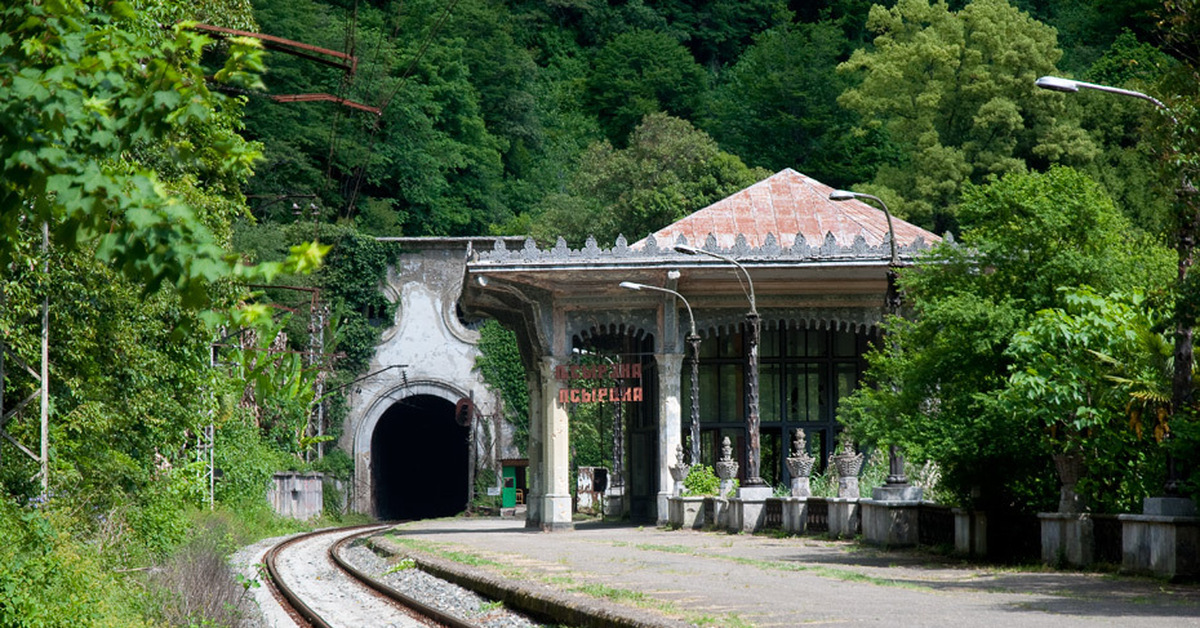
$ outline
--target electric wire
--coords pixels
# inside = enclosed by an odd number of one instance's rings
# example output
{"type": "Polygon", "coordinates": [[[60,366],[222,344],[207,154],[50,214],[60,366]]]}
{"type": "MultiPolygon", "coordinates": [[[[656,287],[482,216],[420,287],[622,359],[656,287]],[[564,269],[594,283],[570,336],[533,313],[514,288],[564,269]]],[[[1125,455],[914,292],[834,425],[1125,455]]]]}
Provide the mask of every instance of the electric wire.
{"type": "Polygon", "coordinates": [[[450,0],[438,20],[432,27],[418,51],[392,90],[379,106],[380,112],[369,136],[366,157],[357,169],[353,179],[353,187],[348,201],[344,211],[344,216],[349,217],[356,203],[365,175],[366,170],[373,154],[378,137],[378,133],[382,125],[383,113],[396,95],[405,84],[409,76],[426,52],[436,36],[460,0],[450,0]]]}

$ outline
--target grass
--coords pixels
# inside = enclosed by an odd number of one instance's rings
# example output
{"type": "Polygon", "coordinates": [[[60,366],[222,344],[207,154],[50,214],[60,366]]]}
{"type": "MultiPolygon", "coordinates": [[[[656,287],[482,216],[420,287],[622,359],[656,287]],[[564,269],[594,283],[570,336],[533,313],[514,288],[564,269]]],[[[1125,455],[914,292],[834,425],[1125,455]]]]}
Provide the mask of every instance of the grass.
{"type": "Polygon", "coordinates": [[[415,561],[411,559],[406,558],[401,560],[384,572],[384,575],[389,575],[417,567],[415,561]]]}
{"type": "MultiPolygon", "coordinates": [[[[735,615],[722,615],[716,616],[697,613],[683,609],[673,603],[648,596],[643,592],[613,587],[597,583],[580,583],[572,577],[563,575],[543,575],[507,565],[468,552],[449,549],[438,543],[405,538],[392,533],[388,535],[390,540],[400,546],[434,555],[460,564],[493,567],[507,578],[520,581],[537,581],[564,591],[582,594],[644,609],[648,609],[683,618],[690,623],[701,626],[720,626],[734,628],[752,628],[752,624],[746,622],[735,615]]],[[[691,551],[681,546],[662,546],[681,553],[691,551]]]]}

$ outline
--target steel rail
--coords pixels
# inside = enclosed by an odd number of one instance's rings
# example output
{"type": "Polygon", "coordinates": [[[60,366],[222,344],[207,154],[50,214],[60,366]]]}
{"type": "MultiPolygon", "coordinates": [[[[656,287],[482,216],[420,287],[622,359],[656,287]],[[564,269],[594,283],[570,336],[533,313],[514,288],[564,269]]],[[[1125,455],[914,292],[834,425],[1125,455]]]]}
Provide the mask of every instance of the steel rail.
{"type": "Polygon", "coordinates": [[[365,532],[360,534],[349,536],[333,545],[329,550],[329,556],[341,569],[367,586],[386,597],[427,617],[450,628],[480,628],[479,625],[462,619],[457,616],[426,604],[409,596],[377,579],[366,574],[351,565],[339,555],[341,547],[356,540],[372,532],[365,532]]]}
{"type": "Polygon", "coordinates": [[[387,524],[367,524],[334,529],[329,529],[302,534],[281,542],[270,549],[263,557],[266,569],[275,589],[297,615],[314,628],[334,628],[309,606],[287,585],[279,574],[276,564],[278,554],[291,545],[320,535],[362,528],[370,528],[342,539],[332,545],[326,552],[337,567],[364,586],[391,601],[448,628],[480,628],[478,624],[472,623],[421,602],[364,573],[351,565],[340,556],[340,551],[345,545],[384,528],[387,524]]]}

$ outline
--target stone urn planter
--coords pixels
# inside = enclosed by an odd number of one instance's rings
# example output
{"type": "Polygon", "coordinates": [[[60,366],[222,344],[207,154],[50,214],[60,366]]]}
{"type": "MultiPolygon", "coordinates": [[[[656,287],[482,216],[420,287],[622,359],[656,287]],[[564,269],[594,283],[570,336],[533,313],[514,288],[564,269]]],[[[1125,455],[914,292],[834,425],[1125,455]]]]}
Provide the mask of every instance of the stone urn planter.
{"type": "Polygon", "coordinates": [[[1083,512],[1083,498],[1077,493],[1075,488],[1083,471],[1083,456],[1078,453],[1061,453],[1052,455],[1061,483],[1058,513],[1077,514],[1083,512]]]}
{"type": "Polygon", "coordinates": [[[733,481],[737,477],[739,466],[737,462],[732,459],[732,448],[729,437],[725,437],[722,442],[722,455],[715,465],[715,469],[716,473],[720,479],[720,492],[721,496],[727,495],[733,488],[733,481]]]}
{"type": "Polygon", "coordinates": [[[842,451],[838,454],[829,454],[829,467],[837,472],[838,482],[838,498],[859,498],[858,476],[861,471],[864,459],[863,454],[855,452],[853,442],[848,438],[843,438],[842,443],[842,451]]]}
{"type": "Polygon", "coordinates": [[[785,459],[791,478],[791,497],[804,497],[811,496],[810,478],[815,458],[808,453],[805,434],[803,429],[796,429],[793,444],[793,455],[785,459]]]}
{"type": "Polygon", "coordinates": [[[678,445],[676,451],[676,464],[668,467],[669,471],[674,482],[674,495],[678,496],[682,495],[683,487],[683,483],[690,471],[691,465],[684,463],[684,457],[682,445],[678,445]]]}

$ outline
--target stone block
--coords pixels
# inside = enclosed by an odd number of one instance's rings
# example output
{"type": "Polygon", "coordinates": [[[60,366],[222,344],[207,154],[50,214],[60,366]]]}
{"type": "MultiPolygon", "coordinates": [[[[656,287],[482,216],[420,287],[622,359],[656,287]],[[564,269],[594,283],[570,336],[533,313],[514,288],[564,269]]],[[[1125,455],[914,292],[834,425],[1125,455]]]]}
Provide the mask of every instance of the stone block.
{"type": "Polygon", "coordinates": [[[670,524],[671,528],[701,529],[705,524],[704,517],[705,497],[689,496],[683,497],[673,497],[669,499],[670,505],[670,524]]]}
{"type": "Polygon", "coordinates": [[[1094,562],[1094,549],[1093,522],[1089,514],[1065,513],[1038,513],[1041,524],[1041,551],[1042,561],[1049,565],[1064,565],[1074,567],[1082,567],[1090,565],[1094,562]]]}
{"type": "Polygon", "coordinates": [[[861,533],[861,515],[859,498],[828,498],[828,507],[829,535],[841,538],[851,538],[861,533]]]}
{"type": "Polygon", "coordinates": [[[1172,579],[1200,576],[1200,517],[1178,517],[1128,514],[1117,517],[1122,522],[1122,570],[1135,573],[1149,574],[1172,579]]]}
{"type": "Polygon", "coordinates": [[[785,533],[792,534],[803,534],[806,528],[808,512],[807,511],[807,505],[808,501],[806,497],[789,497],[783,499],[782,511],[783,523],[782,529],[785,533]]]}
{"type": "Polygon", "coordinates": [[[903,485],[891,486],[885,485],[872,489],[872,499],[878,501],[920,502],[923,498],[923,488],[910,485],[903,485]]]}
{"type": "Polygon", "coordinates": [[[971,556],[980,557],[987,556],[988,551],[987,540],[987,512],[961,509],[956,508],[952,511],[954,515],[955,541],[955,548],[958,553],[971,556]]]}
{"type": "Polygon", "coordinates": [[[861,516],[861,526],[863,538],[869,543],[891,547],[915,546],[919,542],[918,527],[920,501],[875,500],[860,500],[861,516]]]}

